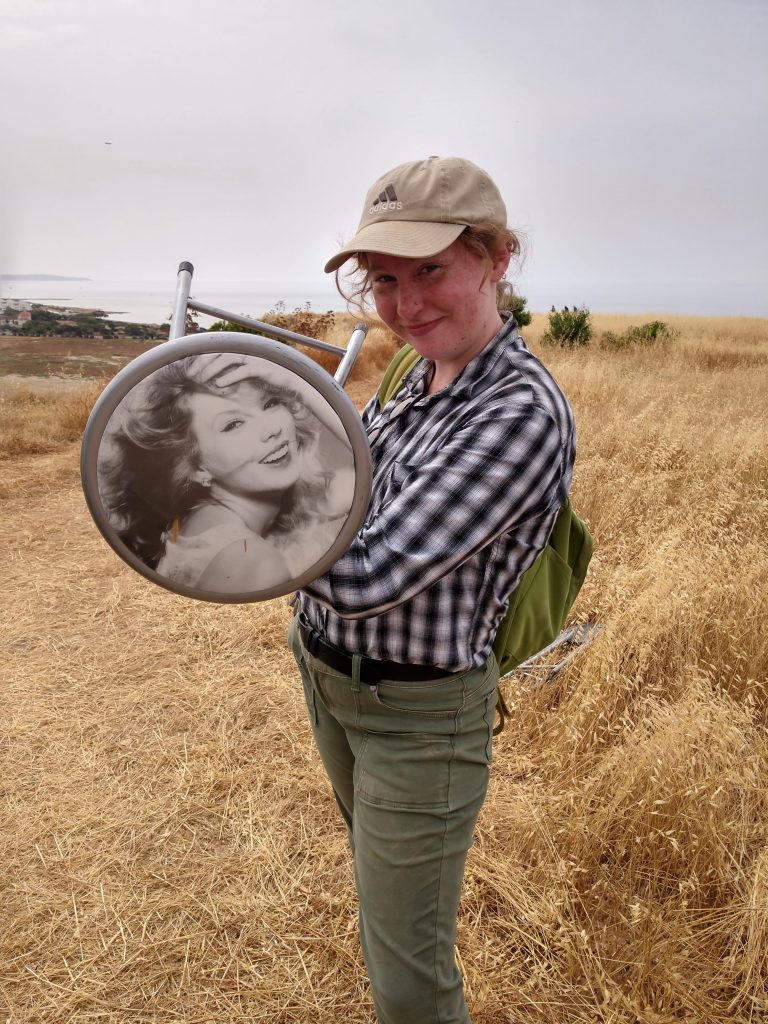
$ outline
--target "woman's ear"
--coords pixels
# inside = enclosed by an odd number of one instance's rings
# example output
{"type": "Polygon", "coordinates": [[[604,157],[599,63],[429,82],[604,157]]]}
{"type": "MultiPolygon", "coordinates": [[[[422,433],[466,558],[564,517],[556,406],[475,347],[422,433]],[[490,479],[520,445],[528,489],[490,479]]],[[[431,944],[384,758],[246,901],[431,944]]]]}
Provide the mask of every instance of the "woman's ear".
{"type": "Polygon", "coordinates": [[[197,483],[206,488],[210,487],[212,483],[212,477],[208,472],[201,468],[192,473],[192,480],[197,483]]]}
{"type": "Polygon", "coordinates": [[[495,284],[502,280],[508,269],[511,258],[511,254],[508,248],[504,247],[495,257],[491,266],[489,277],[490,281],[495,284]]]}

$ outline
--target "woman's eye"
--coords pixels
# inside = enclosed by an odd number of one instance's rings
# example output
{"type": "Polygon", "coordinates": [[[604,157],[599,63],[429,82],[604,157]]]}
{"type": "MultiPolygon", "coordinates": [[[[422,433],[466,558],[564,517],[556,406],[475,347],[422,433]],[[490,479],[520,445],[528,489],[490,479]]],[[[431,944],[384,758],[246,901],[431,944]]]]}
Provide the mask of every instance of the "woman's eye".
{"type": "Polygon", "coordinates": [[[430,264],[422,266],[422,273],[429,274],[439,269],[440,265],[436,264],[430,264]]]}
{"type": "Polygon", "coordinates": [[[265,410],[273,408],[281,405],[282,404],[281,400],[275,397],[271,397],[264,400],[262,406],[265,410]]]}
{"type": "Polygon", "coordinates": [[[222,432],[230,432],[236,429],[240,426],[245,422],[243,419],[237,418],[227,422],[222,429],[222,432]]]}

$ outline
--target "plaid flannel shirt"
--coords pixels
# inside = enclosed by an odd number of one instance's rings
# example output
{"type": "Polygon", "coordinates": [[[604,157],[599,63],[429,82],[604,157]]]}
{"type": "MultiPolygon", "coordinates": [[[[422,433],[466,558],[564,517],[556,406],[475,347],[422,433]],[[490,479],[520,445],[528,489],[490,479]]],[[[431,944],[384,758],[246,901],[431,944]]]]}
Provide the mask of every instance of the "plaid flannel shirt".
{"type": "Polygon", "coordinates": [[[482,665],[490,653],[495,633],[508,605],[509,594],[547,542],[558,511],[570,488],[575,450],[575,430],[568,402],[545,367],[529,352],[512,318],[450,385],[432,395],[425,394],[433,364],[421,359],[407,376],[399,393],[380,410],[375,396],[362,413],[373,457],[372,497],[365,522],[347,552],[332,567],[298,594],[299,604],[313,627],[335,646],[379,660],[443,667],[449,673],[482,665]]]}

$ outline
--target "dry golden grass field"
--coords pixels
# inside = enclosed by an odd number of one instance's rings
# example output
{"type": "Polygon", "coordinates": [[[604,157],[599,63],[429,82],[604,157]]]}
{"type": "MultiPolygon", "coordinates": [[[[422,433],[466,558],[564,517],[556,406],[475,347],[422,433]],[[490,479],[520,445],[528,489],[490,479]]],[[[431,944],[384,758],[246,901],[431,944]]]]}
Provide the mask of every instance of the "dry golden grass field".
{"type": "MultiPolygon", "coordinates": [[[[681,333],[670,345],[620,352],[540,349],[546,319],[538,316],[526,334],[573,402],[580,437],[573,500],[593,531],[597,550],[573,617],[604,623],[602,636],[548,685],[512,679],[505,688],[513,716],[495,747],[491,788],[468,863],[457,945],[475,1024],[667,1024],[673,1022],[765,1022],[768,1018],[768,498],[768,321],[666,317],[681,333]]],[[[356,933],[355,901],[345,837],[310,737],[297,677],[284,639],[290,613],[285,599],[250,607],[203,604],[165,593],[125,567],[101,540],[86,510],[78,482],[78,439],[98,382],[67,390],[6,386],[0,395],[0,472],[3,621],[0,838],[0,1021],[15,1024],[74,1022],[109,1024],[362,1024],[373,1019],[356,933]]],[[[358,404],[371,392],[394,346],[379,329],[367,343],[349,389],[358,404]]],[[[594,317],[598,329],[622,330],[631,318],[594,317]]]]}

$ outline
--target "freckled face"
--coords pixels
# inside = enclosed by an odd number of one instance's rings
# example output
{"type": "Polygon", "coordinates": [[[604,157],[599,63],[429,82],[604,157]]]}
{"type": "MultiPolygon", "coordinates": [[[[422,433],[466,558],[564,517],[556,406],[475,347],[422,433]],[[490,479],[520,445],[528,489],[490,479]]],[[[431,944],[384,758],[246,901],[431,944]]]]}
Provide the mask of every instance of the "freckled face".
{"type": "Polygon", "coordinates": [[[496,306],[495,286],[509,263],[506,254],[490,267],[457,240],[440,253],[426,259],[415,259],[375,253],[368,255],[373,297],[378,314],[394,333],[411,344],[423,357],[437,361],[471,361],[499,329],[500,323],[496,306]]]}
{"type": "Polygon", "coordinates": [[[284,491],[297,482],[300,472],[295,424],[291,410],[280,400],[252,387],[241,387],[226,395],[197,393],[186,398],[191,415],[191,428],[199,450],[201,469],[210,475],[215,485],[237,494],[254,495],[284,491]]]}

